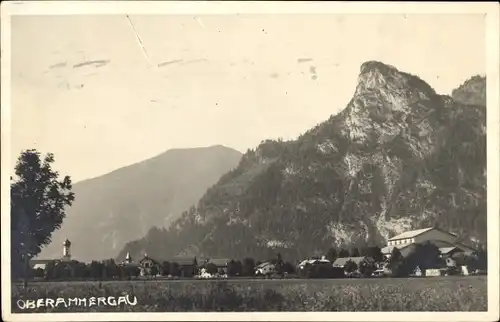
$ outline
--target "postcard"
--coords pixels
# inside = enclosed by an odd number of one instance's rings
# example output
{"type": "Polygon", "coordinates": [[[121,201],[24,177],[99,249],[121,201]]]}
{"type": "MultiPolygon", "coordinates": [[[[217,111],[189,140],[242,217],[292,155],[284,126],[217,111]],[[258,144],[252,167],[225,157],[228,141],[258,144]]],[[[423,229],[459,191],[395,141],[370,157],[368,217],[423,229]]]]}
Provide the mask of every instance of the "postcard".
{"type": "Polygon", "coordinates": [[[499,6],[494,3],[315,2],[175,1],[101,1],[30,2],[10,1],[1,4],[2,66],[2,318],[7,321],[410,321],[497,321],[499,316],[499,56],[499,6]]]}

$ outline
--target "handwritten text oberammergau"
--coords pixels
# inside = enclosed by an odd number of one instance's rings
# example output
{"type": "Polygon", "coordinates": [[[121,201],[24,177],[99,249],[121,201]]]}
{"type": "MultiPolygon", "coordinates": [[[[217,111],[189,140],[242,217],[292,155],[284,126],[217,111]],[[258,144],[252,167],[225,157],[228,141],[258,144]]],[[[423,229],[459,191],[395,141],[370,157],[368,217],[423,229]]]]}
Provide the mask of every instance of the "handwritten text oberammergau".
{"type": "Polygon", "coordinates": [[[34,300],[28,299],[19,299],[17,302],[17,306],[22,310],[31,309],[35,309],[43,307],[51,308],[64,307],[68,308],[73,306],[76,307],[108,306],[119,306],[123,304],[133,306],[137,305],[137,299],[135,296],[131,297],[128,295],[124,296],[116,297],[111,296],[107,297],[71,298],[43,298],[34,300]]]}

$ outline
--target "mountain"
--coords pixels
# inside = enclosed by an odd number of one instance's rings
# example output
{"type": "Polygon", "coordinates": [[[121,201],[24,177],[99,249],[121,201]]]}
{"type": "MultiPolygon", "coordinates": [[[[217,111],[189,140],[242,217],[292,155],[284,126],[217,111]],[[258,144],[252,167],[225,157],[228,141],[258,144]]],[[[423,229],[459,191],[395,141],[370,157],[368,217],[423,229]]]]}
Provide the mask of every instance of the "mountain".
{"type": "Polygon", "coordinates": [[[466,81],[456,89],[452,91],[452,98],[456,101],[464,104],[475,105],[486,106],[486,94],[487,90],[486,85],[486,78],[476,75],[466,81]]]}
{"type": "Polygon", "coordinates": [[[168,229],[152,229],[144,238],[128,243],[117,258],[122,259],[129,250],[133,256],[141,256],[143,252],[159,257],[191,254],[201,256],[240,258],[247,256],[263,259],[279,251],[284,257],[295,259],[321,254],[334,245],[347,247],[371,244],[384,245],[388,237],[406,230],[437,226],[457,234],[463,242],[486,242],[486,122],[484,92],[486,78],[474,77],[453,92],[453,97],[439,94],[421,79],[380,62],[370,61],[362,64],[354,96],[344,110],[292,141],[264,141],[254,150],[249,150],[242,158],[237,168],[224,175],[215,186],[209,188],[197,205],[186,212],[168,229]]]}
{"type": "Polygon", "coordinates": [[[187,149],[174,149],[147,160],[116,170],[108,174],[74,184],[75,200],[73,205],[69,208],[61,229],[53,233],[51,244],[43,248],[39,258],[59,258],[62,253],[62,243],[67,237],[72,243],[72,254],[75,259],[83,261],[112,258],[122,249],[127,241],[143,237],[152,226],[167,226],[181,214],[181,212],[197,202],[206,190],[215,183],[225,173],[238,165],[241,155],[238,151],[222,146],[187,149]]]}

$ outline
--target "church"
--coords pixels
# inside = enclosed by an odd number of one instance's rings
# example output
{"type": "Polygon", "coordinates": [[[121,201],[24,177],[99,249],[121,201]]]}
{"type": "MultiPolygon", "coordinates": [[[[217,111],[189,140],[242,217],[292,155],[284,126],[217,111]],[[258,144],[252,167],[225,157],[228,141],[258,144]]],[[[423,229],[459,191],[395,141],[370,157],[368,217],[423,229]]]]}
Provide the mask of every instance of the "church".
{"type": "Polygon", "coordinates": [[[65,276],[72,277],[75,275],[75,269],[78,262],[72,259],[71,254],[71,241],[67,239],[63,243],[63,250],[61,258],[57,259],[34,259],[30,260],[30,267],[35,271],[35,275],[40,277],[46,275],[48,267],[52,267],[58,270],[62,270],[65,276]]]}

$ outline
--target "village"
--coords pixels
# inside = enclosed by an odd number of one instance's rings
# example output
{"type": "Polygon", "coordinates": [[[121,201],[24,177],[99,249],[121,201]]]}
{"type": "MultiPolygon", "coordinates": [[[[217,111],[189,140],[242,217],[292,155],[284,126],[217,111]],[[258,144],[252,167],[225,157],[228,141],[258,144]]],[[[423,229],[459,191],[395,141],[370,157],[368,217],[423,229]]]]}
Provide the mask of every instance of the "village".
{"type": "Polygon", "coordinates": [[[389,239],[384,248],[371,247],[371,252],[365,254],[342,252],[304,259],[294,265],[288,262],[284,262],[279,254],[273,259],[257,262],[250,258],[245,258],[244,261],[218,258],[204,259],[194,257],[174,258],[163,260],[145,255],[136,261],[128,253],[122,261],[117,263],[113,260],[85,264],[73,259],[71,255],[71,242],[67,239],[63,245],[63,255],[61,259],[31,260],[32,276],[36,279],[54,280],[63,279],[142,279],[155,278],[172,279],[187,278],[208,279],[245,277],[258,278],[332,278],[355,277],[406,277],[462,275],[486,274],[485,256],[472,247],[457,241],[457,236],[451,233],[435,227],[404,232],[389,239]]]}

